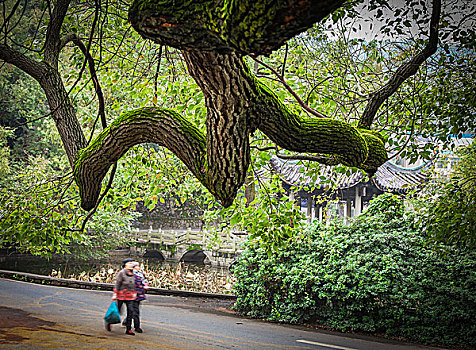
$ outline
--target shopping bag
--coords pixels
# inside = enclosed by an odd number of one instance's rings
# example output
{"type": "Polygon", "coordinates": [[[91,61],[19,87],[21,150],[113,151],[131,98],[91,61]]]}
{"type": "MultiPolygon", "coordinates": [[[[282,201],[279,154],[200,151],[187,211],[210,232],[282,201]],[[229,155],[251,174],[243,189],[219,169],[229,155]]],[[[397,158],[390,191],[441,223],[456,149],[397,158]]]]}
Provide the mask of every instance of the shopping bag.
{"type": "Polygon", "coordinates": [[[105,322],[111,324],[116,324],[121,322],[120,315],[117,305],[115,301],[112,301],[104,317],[105,322]]]}

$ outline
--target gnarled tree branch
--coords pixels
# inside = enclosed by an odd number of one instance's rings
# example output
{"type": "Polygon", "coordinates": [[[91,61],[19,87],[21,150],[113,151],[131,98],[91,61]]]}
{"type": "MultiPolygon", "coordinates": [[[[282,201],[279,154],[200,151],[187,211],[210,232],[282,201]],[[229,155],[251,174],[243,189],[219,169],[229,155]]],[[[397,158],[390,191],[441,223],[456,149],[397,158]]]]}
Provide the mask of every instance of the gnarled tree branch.
{"type": "MultiPolygon", "coordinates": [[[[342,121],[320,118],[306,119],[291,111],[263,84],[258,81],[242,58],[243,52],[267,52],[277,44],[273,33],[266,32],[279,24],[290,31],[284,37],[295,34],[296,28],[305,29],[295,25],[310,20],[302,10],[308,6],[314,7],[314,2],[299,1],[305,5],[302,9],[296,9],[297,2],[290,0],[278,4],[285,13],[294,13],[298,17],[288,19],[269,16],[264,19],[265,28],[257,29],[255,22],[248,27],[266,36],[256,36],[242,37],[243,32],[234,27],[228,27],[228,21],[235,21],[232,15],[241,15],[243,21],[258,21],[255,15],[234,7],[223,9],[215,9],[216,1],[187,2],[187,8],[181,8],[177,1],[169,4],[138,1],[131,7],[130,16],[133,27],[144,36],[162,44],[174,46],[181,49],[189,72],[203,92],[208,113],[206,123],[207,135],[202,135],[195,126],[173,111],[154,108],[144,109],[126,113],[100,134],[92,144],[78,154],[75,163],[74,174],[81,193],[82,207],[87,210],[92,209],[99,195],[102,181],[110,165],[116,161],[132,146],[144,142],[154,142],[167,148],[180,158],[192,172],[226,208],[231,205],[239,189],[245,182],[250,160],[249,135],[258,128],[278,145],[289,150],[317,154],[316,159],[327,164],[331,161],[361,168],[372,174],[387,158],[383,141],[377,133],[367,130],[360,130],[342,121]],[[204,14],[214,17],[217,11],[220,16],[216,18],[207,18],[204,14]],[[214,22],[217,18],[224,23],[214,22]]],[[[308,27],[321,17],[315,15],[308,27]]],[[[254,3],[247,3],[244,7],[255,8],[254,3]]]]}
{"type": "Polygon", "coordinates": [[[427,45],[419,53],[412,57],[409,61],[402,64],[386,84],[374,93],[372,93],[369,101],[359,121],[359,128],[364,128],[369,129],[378,110],[384,101],[386,101],[393,93],[397,91],[404,81],[416,73],[421,65],[431,56],[436,52],[438,41],[438,27],[441,9],[441,0],[433,0],[433,5],[430,23],[429,38],[427,45]]]}
{"type": "Polygon", "coordinates": [[[208,181],[206,174],[205,137],[194,125],[186,120],[179,114],[170,110],[155,108],[145,108],[126,113],[114,121],[111,125],[98,135],[88,147],[80,151],[76,158],[73,172],[75,180],[80,189],[81,205],[83,209],[89,210],[95,207],[101,188],[101,183],[111,165],[121,158],[132,146],[142,143],[156,143],[169,149],[177,155],[194,175],[208,188],[208,181]]]}
{"type": "Polygon", "coordinates": [[[34,60],[5,44],[0,43],[0,59],[17,67],[28,74],[36,80],[40,82],[42,78],[47,72],[47,68],[44,64],[34,60]]]}
{"type": "Polygon", "coordinates": [[[223,2],[210,0],[200,1],[165,1],[135,0],[129,11],[129,18],[134,28],[140,34],[161,44],[167,45],[186,50],[191,49],[203,51],[214,51],[222,53],[231,52],[238,52],[242,54],[266,55],[277,49],[294,36],[306,30],[343,4],[345,0],[296,0],[278,1],[272,0],[223,2]]]}
{"type": "Polygon", "coordinates": [[[117,120],[107,129],[85,150],[80,153],[75,164],[75,178],[81,191],[82,207],[87,210],[93,206],[99,195],[101,183],[110,165],[117,160],[133,145],[145,142],[153,142],[166,147],[179,157],[212,194],[226,207],[231,205],[239,189],[245,182],[250,160],[249,134],[258,128],[277,144],[284,148],[298,152],[317,153],[316,160],[326,164],[338,162],[363,169],[372,174],[388,158],[379,133],[367,130],[359,130],[345,122],[325,118],[305,119],[292,112],[263,84],[254,77],[242,58],[234,53],[222,54],[189,50],[183,52],[189,71],[203,91],[208,112],[206,138],[189,122],[175,112],[155,108],[143,109],[128,113],[117,120]]]}

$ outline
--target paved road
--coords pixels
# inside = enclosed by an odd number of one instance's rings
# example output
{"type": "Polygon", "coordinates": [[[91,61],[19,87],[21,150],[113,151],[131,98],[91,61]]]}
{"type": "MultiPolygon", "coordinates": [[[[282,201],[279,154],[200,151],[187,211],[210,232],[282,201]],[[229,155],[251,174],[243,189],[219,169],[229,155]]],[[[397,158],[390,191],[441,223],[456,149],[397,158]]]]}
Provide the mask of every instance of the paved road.
{"type": "Polygon", "coordinates": [[[243,318],[236,315],[228,309],[229,301],[151,295],[142,308],[142,318],[144,333],[133,337],[125,335],[123,326],[115,325],[110,333],[104,329],[102,318],[110,301],[111,293],[107,292],[64,288],[0,279],[0,349],[197,349],[333,349],[348,350],[357,349],[388,350],[437,349],[415,345],[392,342],[370,337],[349,336],[330,332],[311,330],[301,327],[281,325],[243,318]]]}

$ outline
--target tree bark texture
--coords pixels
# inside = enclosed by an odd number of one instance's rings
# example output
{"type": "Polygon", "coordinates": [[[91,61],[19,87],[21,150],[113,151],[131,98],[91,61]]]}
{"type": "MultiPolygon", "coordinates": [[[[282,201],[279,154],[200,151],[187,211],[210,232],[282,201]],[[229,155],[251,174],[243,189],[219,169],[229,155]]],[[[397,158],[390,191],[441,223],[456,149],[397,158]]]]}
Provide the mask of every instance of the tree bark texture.
{"type": "Polygon", "coordinates": [[[39,81],[40,84],[45,92],[51,112],[51,114],[57,128],[70,164],[73,165],[77,152],[87,146],[87,142],[81,127],[77,118],[76,113],[64,85],[59,72],[48,66],[45,73],[39,81]]]}
{"type": "Polygon", "coordinates": [[[313,25],[341,6],[345,0],[240,0],[236,1],[222,0],[206,0],[202,1],[192,0],[135,0],[129,11],[129,19],[133,26],[142,36],[152,39],[158,43],[175,47],[181,49],[192,49],[223,52],[235,51],[244,54],[253,54],[258,55],[269,54],[278,48],[291,38],[308,29],[313,25]]]}
{"type": "Polygon", "coordinates": [[[258,128],[278,145],[289,150],[323,155],[322,159],[333,159],[349,166],[359,167],[372,174],[387,158],[383,141],[378,133],[367,130],[361,130],[341,121],[322,118],[304,118],[292,112],[263,84],[253,75],[243,59],[245,53],[268,53],[277,48],[291,37],[308,28],[340,5],[343,1],[294,1],[200,1],[135,1],[131,8],[129,16],[133,26],[141,35],[162,44],[173,46],[181,50],[189,72],[204,93],[207,110],[206,137],[192,124],[175,112],[153,108],[136,110],[125,114],[99,135],[89,147],[79,153],[75,161],[74,174],[81,192],[82,207],[87,210],[93,208],[99,195],[101,183],[110,165],[116,161],[133,145],[145,142],[154,142],[166,147],[176,154],[217,199],[226,207],[231,205],[238,191],[245,181],[250,160],[249,135],[258,128]]]}
{"type": "Polygon", "coordinates": [[[224,206],[231,205],[238,190],[244,182],[250,159],[249,135],[252,127],[249,123],[252,119],[250,115],[250,87],[247,81],[242,79],[239,68],[243,62],[234,54],[219,54],[212,51],[204,52],[190,50],[182,52],[189,71],[204,93],[207,110],[207,145],[208,177],[212,193],[218,197],[224,206]]]}

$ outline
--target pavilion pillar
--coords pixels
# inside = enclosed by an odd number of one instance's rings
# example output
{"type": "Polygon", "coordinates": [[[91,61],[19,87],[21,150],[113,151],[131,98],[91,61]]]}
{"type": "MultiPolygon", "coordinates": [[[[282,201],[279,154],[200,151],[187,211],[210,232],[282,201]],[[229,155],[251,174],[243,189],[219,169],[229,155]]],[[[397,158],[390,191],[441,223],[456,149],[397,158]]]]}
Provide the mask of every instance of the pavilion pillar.
{"type": "Polygon", "coordinates": [[[326,218],[327,205],[327,201],[325,202],[323,202],[320,208],[319,219],[320,221],[324,221],[326,218]]]}
{"type": "Polygon", "coordinates": [[[315,204],[314,211],[314,216],[316,219],[320,221],[321,220],[320,215],[320,211],[321,205],[316,202],[315,204]]]}
{"type": "Polygon", "coordinates": [[[299,209],[299,211],[301,211],[302,205],[302,197],[298,197],[295,201],[295,202],[299,209]]]}
{"type": "Polygon", "coordinates": [[[352,213],[351,212],[352,201],[351,199],[347,199],[346,202],[346,223],[348,223],[352,213]]]}
{"type": "Polygon", "coordinates": [[[362,208],[362,198],[360,195],[358,186],[356,186],[355,189],[354,212],[355,217],[356,217],[361,214],[362,208]]]}
{"type": "Polygon", "coordinates": [[[338,214],[339,218],[345,218],[345,212],[344,205],[345,205],[343,201],[339,201],[338,204],[338,214]]]}
{"type": "Polygon", "coordinates": [[[312,196],[308,196],[307,199],[307,214],[309,224],[311,221],[312,223],[312,209],[314,205],[314,201],[312,196]]]}

